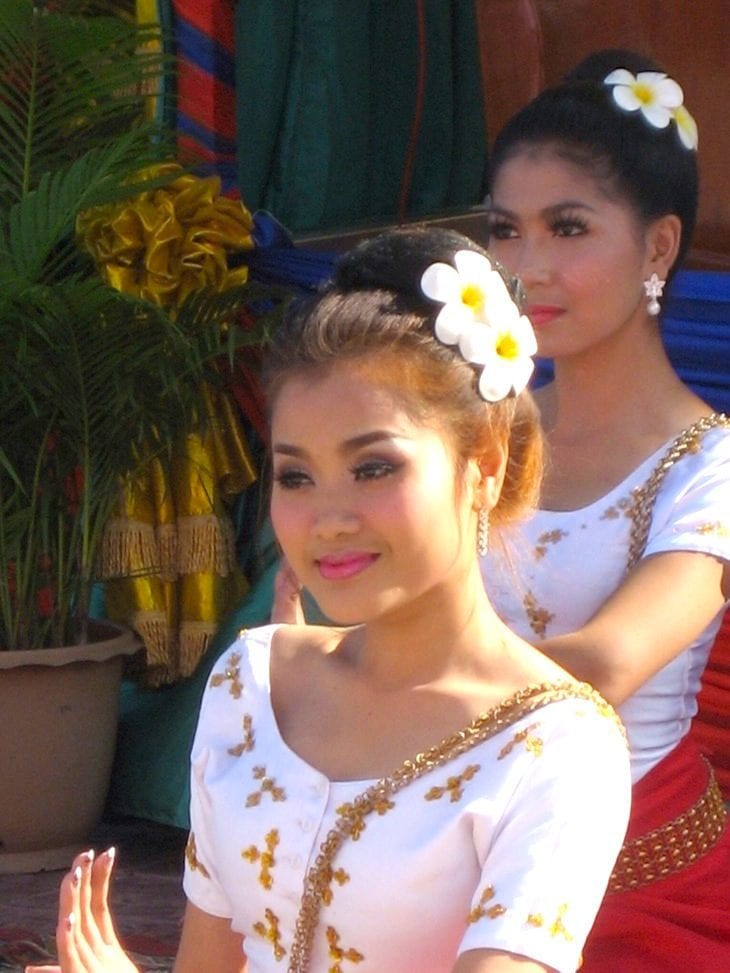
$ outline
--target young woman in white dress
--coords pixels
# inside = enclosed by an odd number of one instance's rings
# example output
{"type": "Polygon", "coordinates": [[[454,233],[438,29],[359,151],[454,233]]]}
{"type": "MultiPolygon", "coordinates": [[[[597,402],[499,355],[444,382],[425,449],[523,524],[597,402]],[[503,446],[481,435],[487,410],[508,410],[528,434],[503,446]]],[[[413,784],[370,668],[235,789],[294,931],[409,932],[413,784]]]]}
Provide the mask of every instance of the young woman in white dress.
{"type": "Polygon", "coordinates": [[[540,355],[553,359],[555,379],[535,393],[549,454],[538,512],[521,527],[500,531],[482,565],[485,585],[495,608],[508,625],[578,677],[591,683],[617,708],[629,733],[634,789],[629,837],[585,953],[584,973],[730,969],[730,840],[723,803],[712,773],[688,737],[702,674],[730,592],[730,424],[680,381],[667,356],[661,335],[661,293],[689,247],[697,204],[697,132],[678,85],[641,56],[609,50],[589,57],[560,85],[543,93],[509,122],[497,138],[491,162],[490,249],[523,282],[540,355]]]}
{"type": "MultiPolygon", "coordinates": [[[[273,473],[272,522],[292,570],[313,594],[334,626],[273,625],[246,632],[218,659],[205,690],[192,757],[191,829],[184,882],[188,902],[175,973],[357,970],[362,973],[574,973],[626,829],[630,785],[626,742],[611,706],[502,624],[487,600],[476,551],[485,545],[487,518],[507,522],[535,501],[542,439],[528,392],[534,337],[514,298],[513,282],[492,268],[485,254],[460,235],[442,230],[408,230],[382,235],[343,257],[328,288],[294,308],[271,349],[267,376],[273,473]]],[[[62,973],[130,973],[134,968],[116,938],[106,902],[114,855],[80,855],[61,887],[58,946],[62,973]]]]}

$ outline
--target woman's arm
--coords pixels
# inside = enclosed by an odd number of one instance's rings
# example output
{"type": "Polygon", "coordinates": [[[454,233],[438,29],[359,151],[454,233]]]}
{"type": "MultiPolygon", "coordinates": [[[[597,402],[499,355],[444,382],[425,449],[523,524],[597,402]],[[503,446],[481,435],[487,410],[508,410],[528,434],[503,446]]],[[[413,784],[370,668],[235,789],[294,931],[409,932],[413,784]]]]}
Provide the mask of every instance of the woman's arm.
{"type": "Polygon", "coordinates": [[[501,951],[489,949],[469,950],[461,955],[453,969],[452,973],[551,973],[553,968],[523,957],[501,951]]]}
{"type": "Polygon", "coordinates": [[[619,705],[652,676],[679,654],[700,634],[722,608],[730,588],[730,570],[726,562],[711,555],[688,551],[673,551],[652,555],[639,562],[624,582],[585,625],[574,632],[541,641],[536,646],[577,677],[590,683],[614,706],[619,705]]]}
{"type": "Polygon", "coordinates": [[[182,933],[173,973],[199,973],[202,969],[214,971],[218,973],[245,973],[247,966],[243,950],[243,936],[232,931],[229,920],[210,915],[188,901],[184,917],[182,933]]]}

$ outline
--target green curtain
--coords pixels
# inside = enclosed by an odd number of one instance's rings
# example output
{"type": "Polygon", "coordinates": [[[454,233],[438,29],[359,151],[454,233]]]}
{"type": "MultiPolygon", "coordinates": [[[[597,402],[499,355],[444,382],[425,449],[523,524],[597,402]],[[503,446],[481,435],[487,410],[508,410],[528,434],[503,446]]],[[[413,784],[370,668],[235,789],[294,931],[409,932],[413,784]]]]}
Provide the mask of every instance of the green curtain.
{"type": "MultiPolygon", "coordinates": [[[[416,101],[419,57],[418,3],[411,0],[241,0],[236,6],[236,76],[238,172],[242,196],[251,208],[267,208],[292,231],[301,232],[396,220],[416,101]]],[[[426,71],[423,109],[406,215],[415,218],[473,205],[483,196],[486,153],[481,82],[473,0],[424,0],[426,71]]]]}

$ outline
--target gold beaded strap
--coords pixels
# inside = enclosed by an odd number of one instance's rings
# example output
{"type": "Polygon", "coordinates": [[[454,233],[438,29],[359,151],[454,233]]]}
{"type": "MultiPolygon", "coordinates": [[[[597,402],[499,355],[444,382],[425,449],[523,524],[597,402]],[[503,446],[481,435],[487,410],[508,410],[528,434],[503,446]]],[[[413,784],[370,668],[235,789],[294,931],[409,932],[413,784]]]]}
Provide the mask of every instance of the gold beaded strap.
{"type": "Polygon", "coordinates": [[[337,818],[320,847],[317,858],[307,873],[290,954],[288,973],[307,973],[315,934],[322,905],[329,898],[333,862],[338,852],[348,839],[357,840],[362,832],[364,819],[374,812],[383,813],[392,806],[392,798],[410,783],[466,752],[524,717],[550,703],[568,698],[575,698],[592,701],[601,713],[614,720],[623,734],[623,726],[610,705],[588,684],[567,682],[527,687],[476,719],[465,728],[411,760],[407,760],[393,774],[378,781],[353,800],[337,809],[337,818]]]}
{"type": "Polygon", "coordinates": [[[703,436],[708,430],[721,426],[730,427],[730,417],[722,413],[713,413],[701,418],[678,435],[662,456],[643,486],[635,490],[629,514],[632,520],[632,525],[626,569],[628,571],[635,566],[645,549],[651,524],[653,508],[657,495],[665,476],[675,463],[687,453],[697,453],[703,436]]]}
{"type": "Polygon", "coordinates": [[[703,794],[693,806],[669,822],[624,844],[619,855],[608,886],[608,893],[621,892],[647,885],[670,875],[690,865],[709,851],[721,837],[726,821],[727,813],[721,793],[714,775],[708,763],[710,774],[708,786],[703,794]]]}

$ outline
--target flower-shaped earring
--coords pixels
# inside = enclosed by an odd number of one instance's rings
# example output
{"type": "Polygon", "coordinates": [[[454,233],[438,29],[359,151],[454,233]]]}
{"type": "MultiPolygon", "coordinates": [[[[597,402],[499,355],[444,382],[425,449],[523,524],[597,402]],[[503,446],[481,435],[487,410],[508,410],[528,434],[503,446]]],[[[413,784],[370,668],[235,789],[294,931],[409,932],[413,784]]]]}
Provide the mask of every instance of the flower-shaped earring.
{"type": "Polygon", "coordinates": [[[660,312],[660,306],[659,299],[663,294],[666,281],[659,278],[655,272],[643,283],[644,288],[647,299],[647,311],[652,316],[657,316],[660,312]]]}

